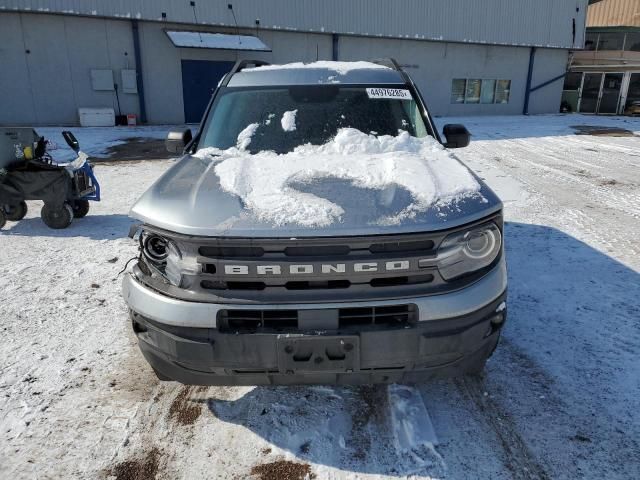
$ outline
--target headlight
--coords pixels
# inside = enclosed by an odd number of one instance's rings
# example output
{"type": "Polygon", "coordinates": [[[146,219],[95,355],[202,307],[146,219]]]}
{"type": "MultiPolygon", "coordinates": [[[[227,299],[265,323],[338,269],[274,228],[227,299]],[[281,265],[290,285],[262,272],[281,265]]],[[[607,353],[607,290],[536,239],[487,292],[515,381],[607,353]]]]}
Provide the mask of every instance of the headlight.
{"type": "Polygon", "coordinates": [[[176,243],[170,240],[168,240],[167,249],[168,254],[166,260],[166,265],[164,271],[164,276],[172,285],[185,288],[190,286],[185,284],[185,275],[193,275],[200,272],[201,268],[195,257],[187,254],[183,254],[176,243]]]}
{"type": "Polygon", "coordinates": [[[190,274],[197,273],[199,266],[195,258],[184,258],[178,246],[174,241],[154,233],[143,233],[141,239],[141,244],[143,253],[149,264],[157,274],[159,274],[170,283],[175,286],[180,287],[182,283],[184,274],[190,274]]]}
{"type": "Polygon", "coordinates": [[[167,248],[168,241],[164,238],[155,234],[145,234],[142,238],[142,246],[145,256],[154,263],[160,263],[164,262],[168,255],[167,248]]]}
{"type": "Polygon", "coordinates": [[[502,242],[500,230],[496,224],[488,223],[467,231],[457,232],[446,237],[438,249],[437,258],[439,271],[443,278],[448,281],[458,277],[481,269],[491,264],[500,253],[502,242]]]}
{"type": "Polygon", "coordinates": [[[182,279],[182,273],[181,264],[182,256],[178,248],[173,242],[168,242],[167,247],[167,252],[168,252],[165,270],[165,276],[170,283],[176,286],[180,286],[182,279]]]}

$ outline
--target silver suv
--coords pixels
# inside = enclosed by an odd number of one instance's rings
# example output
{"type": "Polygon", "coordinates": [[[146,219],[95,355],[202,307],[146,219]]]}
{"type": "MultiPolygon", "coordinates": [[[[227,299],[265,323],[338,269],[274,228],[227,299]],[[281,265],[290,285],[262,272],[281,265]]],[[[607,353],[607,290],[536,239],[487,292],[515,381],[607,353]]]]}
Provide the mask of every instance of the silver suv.
{"type": "Polygon", "coordinates": [[[200,385],[317,384],[359,384],[421,381],[435,375],[478,374],[496,347],[506,318],[506,269],[504,257],[502,203],[490,189],[447,150],[468,145],[470,135],[462,125],[445,125],[443,143],[421,96],[411,79],[392,59],[373,62],[317,62],[309,64],[268,65],[257,61],[240,61],[218,84],[197,133],[171,131],[166,142],[168,150],[184,155],[135,203],[130,215],[143,222],[135,232],[140,243],[139,261],[123,281],[123,291],[142,353],[160,379],[200,385]]]}

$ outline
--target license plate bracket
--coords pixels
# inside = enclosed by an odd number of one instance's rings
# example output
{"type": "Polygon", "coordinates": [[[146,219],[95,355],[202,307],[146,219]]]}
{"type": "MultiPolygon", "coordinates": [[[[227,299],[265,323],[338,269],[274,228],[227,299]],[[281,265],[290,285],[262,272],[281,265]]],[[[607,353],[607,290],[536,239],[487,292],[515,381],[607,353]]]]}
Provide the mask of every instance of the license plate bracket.
{"type": "Polygon", "coordinates": [[[309,336],[303,335],[297,336],[287,335],[278,338],[278,364],[280,373],[313,372],[351,372],[359,369],[359,336],[309,336]]]}

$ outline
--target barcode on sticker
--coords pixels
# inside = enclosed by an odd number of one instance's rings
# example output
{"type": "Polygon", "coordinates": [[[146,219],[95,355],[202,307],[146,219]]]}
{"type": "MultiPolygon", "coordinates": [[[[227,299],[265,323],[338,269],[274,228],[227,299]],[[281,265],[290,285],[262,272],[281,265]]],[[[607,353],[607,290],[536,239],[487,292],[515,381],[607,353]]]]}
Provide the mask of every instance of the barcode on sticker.
{"type": "Polygon", "coordinates": [[[412,98],[410,91],[405,89],[381,88],[366,88],[368,98],[383,99],[411,100],[412,98]]]}

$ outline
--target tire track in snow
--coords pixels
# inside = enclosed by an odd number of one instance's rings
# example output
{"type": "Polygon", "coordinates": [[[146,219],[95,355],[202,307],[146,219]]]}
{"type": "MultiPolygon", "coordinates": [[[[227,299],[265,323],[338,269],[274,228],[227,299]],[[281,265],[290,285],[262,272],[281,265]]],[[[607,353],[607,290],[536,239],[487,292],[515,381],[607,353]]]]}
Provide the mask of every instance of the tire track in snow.
{"type": "MultiPolygon", "coordinates": [[[[538,206],[531,198],[527,205],[515,207],[520,211],[515,217],[524,215],[528,218],[532,217],[532,212],[538,223],[556,225],[580,238],[595,240],[600,247],[608,252],[622,253],[626,259],[640,255],[640,246],[628,233],[628,224],[640,218],[640,195],[632,189],[620,184],[608,185],[598,185],[578,175],[563,171],[556,166],[546,166],[540,158],[553,161],[555,157],[549,154],[539,155],[535,152],[536,162],[522,157],[531,156],[531,147],[523,140],[508,140],[498,141],[508,147],[497,150],[495,142],[478,142],[473,152],[469,152],[472,158],[471,163],[484,163],[501,169],[525,185],[530,194],[536,193],[538,206]],[[495,158],[495,163],[487,160],[479,160],[495,158]],[[496,151],[500,151],[500,156],[496,157],[496,151]]],[[[511,209],[511,219],[515,212],[513,206],[508,206],[507,210],[511,209]]],[[[463,159],[469,154],[463,153],[463,159]]]]}
{"type": "Polygon", "coordinates": [[[485,394],[485,389],[481,378],[466,376],[454,380],[454,384],[468,400],[477,409],[496,435],[503,450],[504,463],[510,472],[514,480],[547,480],[551,478],[533,454],[524,441],[510,415],[499,406],[495,401],[485,394]]]}
{"type": "MultiPolygon", "coordinates": [[[[516,162],[527,163],[533,167],[543,171],[543,175],[551,176],[556,181],[560,180],[581,187],[585,186],[591,190],[587,196],[593,199],[598,199],[604,203],[610,208],[616,209],[637,216],[629,207],[636,204],[638,199],[634,192],[621,192],[590,181],[590,178],[579,172],[575,169],[575,165],[562,158],[558,152],[546,153],[542,151],[536,151],[535,157],[537,161],[531,160],[530,149],[522,140],[510,140],[510,150],[509,159],[516,162]],[[522,149],[524,154],[515,159],[515,152],[518,148],[522,149]]],[[[607,178],[591,177],[598,178],[600,182],[607,181],[607,178]]],[[[581,193],[583,189],[577,188],[581,193]]]]}
{"type": "MultiPolygon", "coordinates": [[[[500,140],[506,148],[501,149],[500,161],[504,161],[509,168],[513,169],[512,174],[522,181],[530,184],[532,177],[522,178],[522,174],[526,174],[526,169],[521,174],[517,171],[528,165],[540,171],[536,181],[543,182],[547,187],[551,178],[551,184],[562,182],[576,194],[585,198],[585,202],[595,202],[637,219],[640,218],[640,195],[634,179],[622,171],[623,165],[613,166],[606,162],[601,162],[599,167],[608,172],[608,176],[596,176],[590,175],[583,169],[577,169],[575,154],[564,149],[559,149],[560,140],[554,139],[545,140],[546,148],[541,148],[537,142],[533,153],[531,141],[519,139],[500,140]],[[610,178],[612,174],[619,180],[610,178]]],[[[489,158],[495,157],[495,145],[491,145],[486,142],[478,142],[480,151],[488,152],[482,156],[489,158]]]]}

